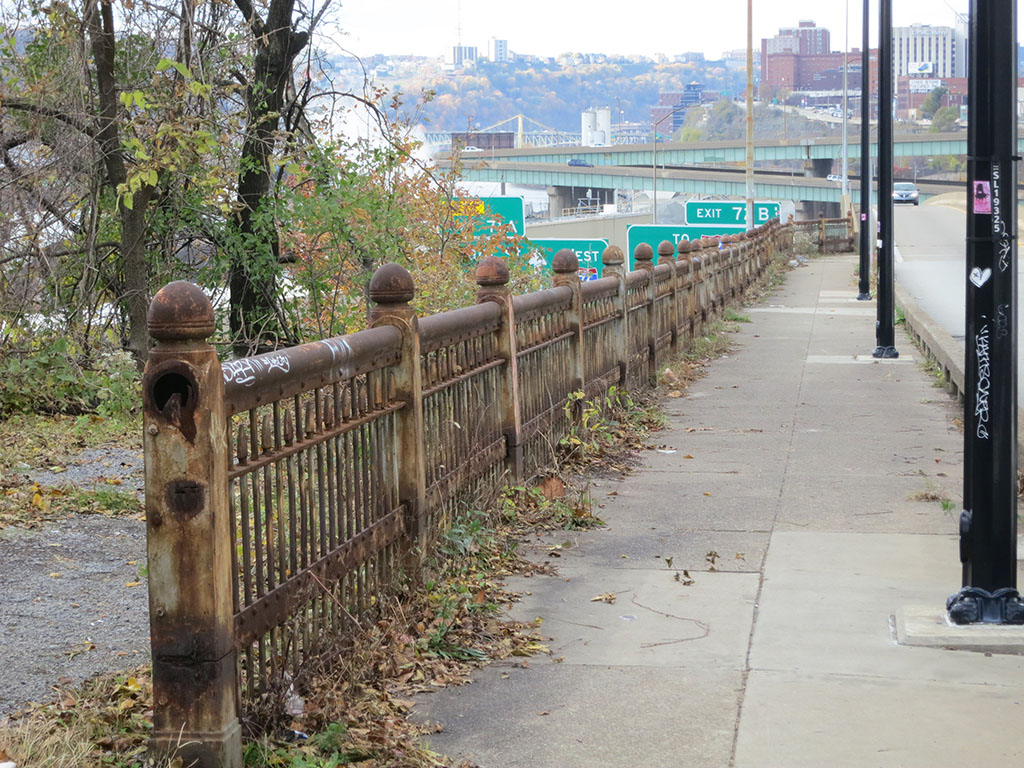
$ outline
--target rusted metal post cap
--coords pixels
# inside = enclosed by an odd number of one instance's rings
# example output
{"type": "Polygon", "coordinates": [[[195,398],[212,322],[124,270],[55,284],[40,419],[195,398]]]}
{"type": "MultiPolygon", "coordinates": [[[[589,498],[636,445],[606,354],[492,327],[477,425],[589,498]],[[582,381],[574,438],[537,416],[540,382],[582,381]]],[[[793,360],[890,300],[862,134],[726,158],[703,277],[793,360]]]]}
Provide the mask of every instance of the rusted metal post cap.
{"type": "Polygon", "coordinates": [[[211,336],[215,330],[215,316],[211,301],[197,285],[186,281],[176,281],[168,284],[158,291],[150,303],[147,314],[147,321],[149,333],[153,338],[163,342],[178,341],[203,340],[211,336]]]}
{"type": "Polygon", "coordinates": [[[561,274],[573,274],[577,272],[579,268],[578,258],[574,250],[566,248],[558,251],[553,257],[552,266],[554,272],[561,274]]]}
{"type": "Polygon", "coordinates": [[[653,250],[649,244],[645,243],[639,243],[633,251],[634,262],[637,268],[641,268],[641,264],[652,262],[653,258],[653,250]]]}
{"type": "Polygon", "coordinates": [[[496,256],[489,256],[480,261],[475,271],[475,279],[477,284],[482,287],[491,287],[505,285],[509,282],[510,274],[508,267],[504,259],[496,256]]]}
{"type": "Polygon", "coordinates": [[[382,266],[374,273],[369,285],[369,298],[377,304],[401,304],[410,302],[414,296],[415,290],[413,278],[406,269],[395,263],[389,263],[382,266]]]}
{"type": "Polygon", "coordinates": [[[657,250],[659,264],[667,260],[674,260],[675,248],[672,243],[666,240],[664,240],[659,243],[657,250]]]}
{"type": "Polygon", "coordinates": [[[689,240],[680,240],[677,246],[677,253],[681,255],[689,253],[694,247],[689,240]]]}
{"type": "Polygon", "coordinates": [[[609,245],[603,252],[602,257],[602,261],[605,266],[616,266],[624,264],[624,254],[621,248],[615,245],[609,245]]]}

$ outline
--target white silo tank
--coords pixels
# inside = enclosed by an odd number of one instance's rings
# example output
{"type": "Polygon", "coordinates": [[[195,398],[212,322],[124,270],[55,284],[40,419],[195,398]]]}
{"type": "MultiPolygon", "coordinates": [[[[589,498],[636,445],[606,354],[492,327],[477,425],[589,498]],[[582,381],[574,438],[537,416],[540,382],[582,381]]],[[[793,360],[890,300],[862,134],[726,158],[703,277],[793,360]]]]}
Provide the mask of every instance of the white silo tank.
{"type": "Polygon", "coordinates": [[[605,144],[611,144],[612,131],[611,130],[611,111],[610,107],[607,106],[596,109],[596,131],[598,135],[596,143],[605,144]]]}
{"type": "Polygon", "coordinates": [[[593,146],[594,142],[594,135],[597,129],[597,116],[594,109],[588,109],[582,112],[581,119],[581,142],[583,146],[593,146]]]}

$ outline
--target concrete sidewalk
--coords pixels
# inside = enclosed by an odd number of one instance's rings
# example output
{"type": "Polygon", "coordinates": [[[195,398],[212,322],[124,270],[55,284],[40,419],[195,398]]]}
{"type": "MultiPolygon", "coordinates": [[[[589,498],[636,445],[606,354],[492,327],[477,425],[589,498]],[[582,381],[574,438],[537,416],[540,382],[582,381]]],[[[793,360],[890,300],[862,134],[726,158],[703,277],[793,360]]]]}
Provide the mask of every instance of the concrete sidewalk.
{"type": "Polygon", "coordinates": [[[917,364],[919,355],[901,333],[898,361],[873,362],[875,303],[857,302],[852,278],[855,256],[820,258],[791,274],[784,288],[749,311],[732,355],[716,362],[685,398],[666,401],[672,425],[651,440],[675,452],[646,451],[641,470],[620,482],[595,482],[594,495],[608,529],[553,537],[551,543],[573,542],[558,561],[559,575],[511,581],[526,596],[511,612],[516,619],[543,618],[553,657],[530,659],[528,668],[505,662],[483,669],[472,684],[422,698],[416,710],[446,729],[430,739],[432,748],[487,768],[642,766],[716,767],[1017,766],[1024,764],[1024,656],[902,646],[896,638],[901,613],[938,621],[947,596],[960,587],[956,532],[962,469],[962,439],[954,422],[959,409],[917,364]],[[616,594],[615,604],[590,600],[603,592],[616,594]]]}

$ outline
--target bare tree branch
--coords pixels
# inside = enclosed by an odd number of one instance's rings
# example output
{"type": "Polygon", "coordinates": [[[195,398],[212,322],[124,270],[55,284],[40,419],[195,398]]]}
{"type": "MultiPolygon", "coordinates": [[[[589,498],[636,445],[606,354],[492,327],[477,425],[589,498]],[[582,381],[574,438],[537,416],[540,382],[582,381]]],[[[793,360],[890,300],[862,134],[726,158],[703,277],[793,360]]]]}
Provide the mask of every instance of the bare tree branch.
{"type": "Polygon", "coordinates": [[[98,131],[94,125],[79,118],[59,110],[31,102],[17,99],[8,99],[0,95],[0,108],[6,108],[54,118],[72,127],[93,139],[97,138],[98,131]]]}

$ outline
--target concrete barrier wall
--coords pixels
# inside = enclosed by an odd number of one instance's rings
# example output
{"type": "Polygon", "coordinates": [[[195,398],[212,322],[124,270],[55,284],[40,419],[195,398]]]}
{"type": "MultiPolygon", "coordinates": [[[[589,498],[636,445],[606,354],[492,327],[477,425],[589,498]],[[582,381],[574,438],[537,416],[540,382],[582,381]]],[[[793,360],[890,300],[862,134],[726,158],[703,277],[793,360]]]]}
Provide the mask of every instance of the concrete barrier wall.
{"type": "Polygon", "coordinates": [[[651,213],[641,214],[619,214],[526,223],[526,236],[531,239],[538,238],[568,239],[573,238],[596,239],[607,239],[609,243],[621,245],[627,243],[626,229],[631,224],[651,224],[651,213]]]}
{"type": "MultiPolygon", "coordinates": [[[[929,316],[902,286],[895,283],[895,304],[904,313],[906,330],[925,353],[940,369],[944,377],[947,391],[956,396],[959,402],[963,402],[965,387],[965,351],[963,345],[957,341],[943,328],[929,316]]],[[[1017,417],[1018,441],[1018,473],[1024,473],[1024,411],[1018,406],[1017,417]]]]}

